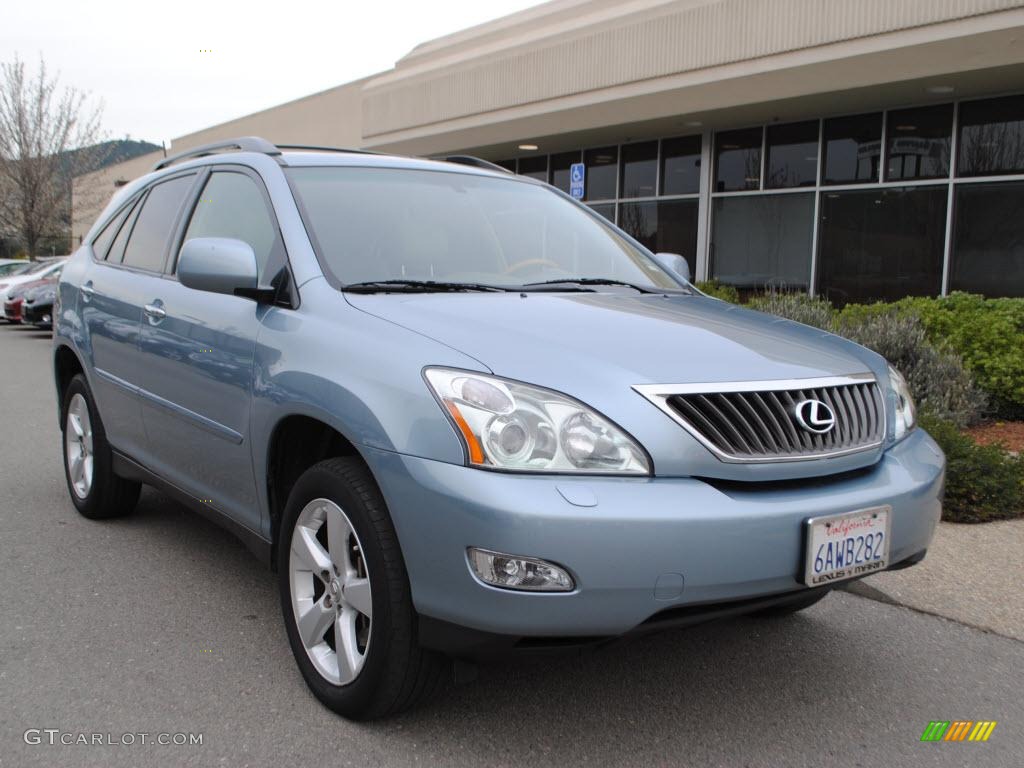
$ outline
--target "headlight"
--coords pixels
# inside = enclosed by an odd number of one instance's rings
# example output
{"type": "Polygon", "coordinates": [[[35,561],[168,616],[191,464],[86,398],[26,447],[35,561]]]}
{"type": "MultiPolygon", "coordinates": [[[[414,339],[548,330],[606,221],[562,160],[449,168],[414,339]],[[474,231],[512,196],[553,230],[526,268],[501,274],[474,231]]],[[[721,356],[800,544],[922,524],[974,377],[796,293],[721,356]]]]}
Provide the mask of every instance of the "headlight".
{"type": "Polygon", "coordinates": [[[462,438],[472,466],[529,472],[572,472],[650,474],[650,467],[644,451],[633,439],[604,417],[578,401],[553,391],[477,373],[429,367],[425,372],[426,380],[447,411],[462,438]]]}
{"type": "Polygon", "coordinates": [[[912,430],[916,423],[915,407],[907,384],[903,376],[893,367],[889,365],[889,373],[890,385],[895,395],[895,439],[899,440],[912,430]]]}

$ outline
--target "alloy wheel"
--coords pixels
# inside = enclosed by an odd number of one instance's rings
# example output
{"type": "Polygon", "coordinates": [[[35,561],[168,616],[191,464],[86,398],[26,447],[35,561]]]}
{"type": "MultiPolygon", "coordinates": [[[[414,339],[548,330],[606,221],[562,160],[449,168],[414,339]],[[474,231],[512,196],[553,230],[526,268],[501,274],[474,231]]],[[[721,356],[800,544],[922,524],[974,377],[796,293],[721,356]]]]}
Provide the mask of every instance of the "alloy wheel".
{"type": "Polygon", "coordinates": [[[324,498],[311,500],[300,512],[292,535],[289,568],[291,601],[298,634],[309,658],[322,677],[336,685],[346,685],[356,679],[365,662],[371,637],[372,599],[369,575],[360,542],[349,518],[335,502],[324,498]]]}
{"type": "Polygon", "coordinates": [[[94,469],[93,432],[87,402],[81,394],[75,394],[68,405],[65,432],[66,454],[66,467],[73,491],[79,499],[86,499],[92,486],[94,469]]]}

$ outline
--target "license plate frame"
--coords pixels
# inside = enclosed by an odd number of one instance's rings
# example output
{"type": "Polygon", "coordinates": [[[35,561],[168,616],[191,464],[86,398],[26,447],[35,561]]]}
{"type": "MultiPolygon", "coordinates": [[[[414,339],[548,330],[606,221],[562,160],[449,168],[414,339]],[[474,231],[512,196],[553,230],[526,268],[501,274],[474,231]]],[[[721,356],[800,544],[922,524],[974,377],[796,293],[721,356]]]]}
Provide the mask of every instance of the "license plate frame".
{"type": "Polygon", "coordinates": [[[891,535],[892,509],[890,505],[880,505],[841,513],[824,515],[806,519],[804,523],[804,555],[803,583],[809,587],[818,587],[841,582],[887,569],[891,563],[891,535]],[[857,552],[858,546],[857,537],[872,534],[882,533],[883,552],[881,557],[874,556],[874,546],[871,547],[873,558],[857,563],[857,554],[863,554],[866,543],[862,541],[861,552],[857,552]],[[847,563],[846,558],[850,548],[845,544],[840,548],[833,547],[830,552],[822,553],[820,547],[829,542],[829,535],[839,535],[833,542],[853,541],[853,562],[847,563]],[[832,568],[823,568],[820,573],[815,573],[815,559],[821,555],[824,563],[829,561],[831,555],[832,568]],[[839,534],[828,534],[834,524],[839,534]],[[842,560],[840,565],[835,564],[837,559],[842,560]]]}

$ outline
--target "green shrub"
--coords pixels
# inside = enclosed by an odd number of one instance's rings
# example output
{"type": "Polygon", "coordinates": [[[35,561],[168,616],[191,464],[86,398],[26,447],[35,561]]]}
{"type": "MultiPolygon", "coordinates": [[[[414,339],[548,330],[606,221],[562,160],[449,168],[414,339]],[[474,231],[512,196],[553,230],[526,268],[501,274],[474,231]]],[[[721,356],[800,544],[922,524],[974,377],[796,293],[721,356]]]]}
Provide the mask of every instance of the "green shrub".
{"type": "Polygon", "coordinates": [[[1007,419],[1024,419],[1024,299],[987,299],[977,294],[954,293],[944,298],[907,298],[893,304],[849,305],[840,312],[841,320],[885,314],[895,307],[901,314],[912,314],[919,317],[931,342],[960,356],[980,387],[989,395],[994,415],[1007,419]]]}
{"type": "Polygon", "coordinates": [[[736,288],[730,285],[722,284],[715,280],[710,281],[700,282],[695,284],[698,289],[709,296],[723,300],[731,303],[738,304],[740,300],[739,294],[736,288]]]}
{"type": "Polygon", "coordinates": [[[830,331],[835,329],[835,312],[830,302],[822,298],[812,297],[805,293],[795,293],[773,291],[750,299],[748,304],[749,308],[789,319],[811,326],[830,331]]]}
{"type": "Polygon", "coordinates": [[[892,307],[884,313],[842,314],[836,324],[836,332],[882,355],[906,378],[918,410],[951,422],[960,428],[979,422],[986,409],[986,396],[978,387],[958,356],[951,351],[940,349],[928,341],[924,327],[917,315],[901,313],[892,307]]]}
{"type": "Polygon", "coordinates": [[[923,414],[920,424],[930,433],[946,454],[947,464],[945,496],[943,504],[943,519],[951,522],[974,523],[1024,516],[1024,456],[1010,456],[1001,445],[979,446],[950,422],[923,414]]]}

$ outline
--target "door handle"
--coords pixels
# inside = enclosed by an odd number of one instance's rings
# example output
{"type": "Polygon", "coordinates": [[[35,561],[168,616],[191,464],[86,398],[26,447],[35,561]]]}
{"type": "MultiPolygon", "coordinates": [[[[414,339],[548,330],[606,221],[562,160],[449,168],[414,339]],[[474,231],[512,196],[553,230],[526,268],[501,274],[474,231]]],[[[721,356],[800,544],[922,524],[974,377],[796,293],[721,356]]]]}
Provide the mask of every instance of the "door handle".
{"type": "Polygon", "coordinates": [[[155,321],[163,320],[166,316],[166,311],[158,304],[146,304],[144,307],[145,314],[150,318],[155,321]]]}
{"type": "Polygon", "coordinates": [[[93,286],[93,282],[90,280],[79,287],[83,302],[88,302],[92,298],[95,293],[95,290],[93,286]]]}

